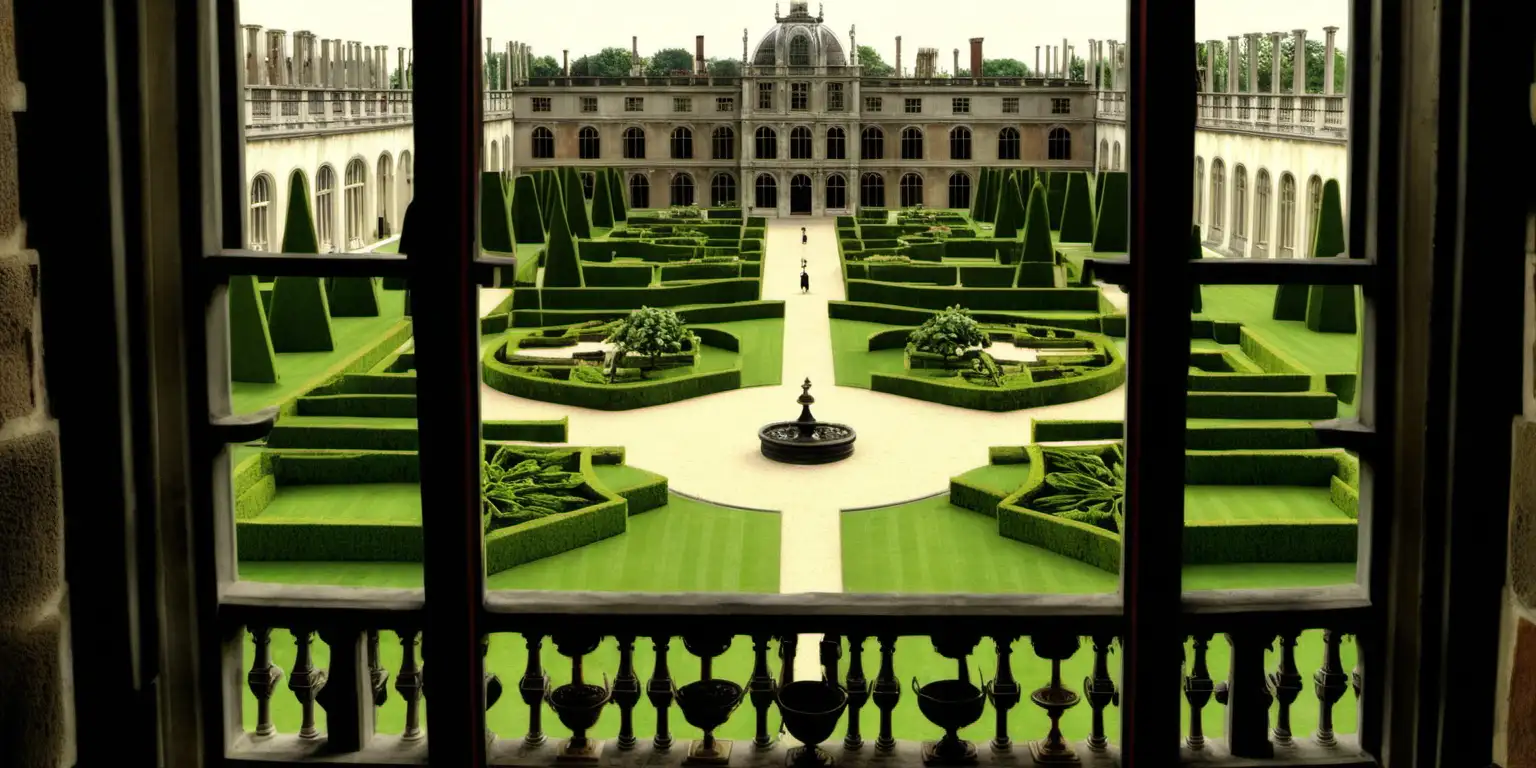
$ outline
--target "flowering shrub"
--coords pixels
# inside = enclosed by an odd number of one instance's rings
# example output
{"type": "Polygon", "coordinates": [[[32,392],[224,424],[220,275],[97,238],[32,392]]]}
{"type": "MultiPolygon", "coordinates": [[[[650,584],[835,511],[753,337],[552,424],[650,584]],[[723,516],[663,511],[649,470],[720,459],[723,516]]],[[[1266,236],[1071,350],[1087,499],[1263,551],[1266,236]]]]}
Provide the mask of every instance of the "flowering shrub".
{"type": "Polygon", "coordinates": [[[958,305],[938,312],[910,335],[909,340],[918,351],[941,355],[947,360],[969,349],[991,347],[991,341],[978,322],[964,309],[958,305]]]}

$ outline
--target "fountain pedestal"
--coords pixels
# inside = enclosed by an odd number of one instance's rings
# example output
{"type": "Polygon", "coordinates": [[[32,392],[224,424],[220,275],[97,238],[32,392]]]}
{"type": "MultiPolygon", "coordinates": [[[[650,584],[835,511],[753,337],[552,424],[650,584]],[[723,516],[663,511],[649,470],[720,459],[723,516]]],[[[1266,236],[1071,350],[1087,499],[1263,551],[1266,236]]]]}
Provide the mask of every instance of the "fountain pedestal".
{"type": "Polygon", "coordinates": [[[856,432],[846,425],[816,421],[809,407],[816,401],[809,393],[811,382],[807,377],[802,386],[802,394],[796,401],[802,406],[800,417],[794,421],[776,422],[761,428],[759,432],[761,451],[765,457],[783,463],[810,465],[831,463],[845,459],[853,454],[856,432]]]}

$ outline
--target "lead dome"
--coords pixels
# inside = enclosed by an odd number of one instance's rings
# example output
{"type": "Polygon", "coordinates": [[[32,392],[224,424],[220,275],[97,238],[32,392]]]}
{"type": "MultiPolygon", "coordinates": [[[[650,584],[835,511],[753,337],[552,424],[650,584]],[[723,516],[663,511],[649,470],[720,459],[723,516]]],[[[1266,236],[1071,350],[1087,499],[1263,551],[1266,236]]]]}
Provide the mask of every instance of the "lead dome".
{"type": "Polygon", "coordinates": [[[752,58],[752,64],[759,66],[772,66],[780,64],[791,66],[848,66],[847,57],[835,33],[824,25],[821,15],[813,16],[809,13],[809,2],[791,2],[788,16],[776,16],[777,25],[759,41],[752,58]]]}

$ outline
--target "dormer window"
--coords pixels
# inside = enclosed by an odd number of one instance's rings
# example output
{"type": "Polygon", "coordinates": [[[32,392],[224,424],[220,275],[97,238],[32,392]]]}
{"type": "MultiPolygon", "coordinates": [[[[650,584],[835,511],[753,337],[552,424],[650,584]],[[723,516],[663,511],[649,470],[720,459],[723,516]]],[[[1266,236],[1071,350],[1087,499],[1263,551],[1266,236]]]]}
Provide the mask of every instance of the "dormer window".
{"type": "Polygon", "coordinates": [[[789,66],[812,66],[809,38],[803,35],[797,35],[791,39],[789,47],[789,66]]]}

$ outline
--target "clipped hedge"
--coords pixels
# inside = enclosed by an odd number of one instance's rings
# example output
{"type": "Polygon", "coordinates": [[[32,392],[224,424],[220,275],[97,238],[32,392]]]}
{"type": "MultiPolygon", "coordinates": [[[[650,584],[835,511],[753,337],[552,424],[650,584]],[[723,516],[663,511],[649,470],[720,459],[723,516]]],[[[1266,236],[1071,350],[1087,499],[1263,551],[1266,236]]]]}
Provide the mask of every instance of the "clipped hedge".
{"type": "Polygon", "coordinates": [[[514,183],[511,205],[511,216],[516,242],[526,244],[541,244],[545,241],[542,216],[540,212],[536,185],[534,177],[525,174],[517,177],[514,183]]]}
{"type": "Polygon", "coordinates": [[[889,282],[947,286],[955,286],[957,278],[957,269],[952,266],[924,265],[893,263],[869,263],[866,268],[870,280],[889,282]]]}
{"type": "Polygon", "coordinates": [[[1337,417],[1338,398],[1330,392],[1217,392],[1193,391],[1188,394],[1186,415],[1190,418],[1243,419],[1266,419],[1329,420],[1337,417]]]}
{"type": "Polygon", "coordinates": [[[999,412],[1021,410],[1084,400],[1110,392],[1125,383],[1126,373],[1124,361],[1111,347],[1107,351],[1113,356],[1107,366],[1078,377],[1033,381],[1017,386],[997,388],[974,385],[959,377],[937,378],[878,373],[871,374],[871,390],[969,409],[999,412]]]}
{"type": "Polygon", "coordinates": [[[1355,520],[1293,520],[1289,521],[1186,521],[1183,537],[1183,561],[1187,564],[1231,564],[1265,562],[1286,563],[1309,562],[1353,562],[1357,559],[1358,526],[1355,520]]]}
{"type": "Polygon", "coordinates": [[[1331,478],[1340,471],[1340,458],[1343,452],[1336,449],[1292,451],[1220,451],[1216,452],[1186,451],[1185,483],[1189,485],[1296,486],[1329,487],[1331,478]]]}
{"type": "Polygon", "coordinates": [[[515,289],[515,306],[550,310],[573,309],[611,309],[634,310],[644,306],[669,308],[692,304],[719,304],[758,300],[761,284],[759,279],[740,278],[679,286],[660,286],[641,288],[547,288],[539,289],[523,288],[515,289]]]}
{"type": "Polygon", "coordinates": [[[274,283],[269,321],[270,339],[276,353],[333,351],[335,347],[328,300],[323,278],[313,277],[278,276],[274,283]]]}
{"type": "Polygon", "coordinates": [[[674,402],[741,388],[741,369],[737,367],[728,370],[689,374],[637,382],[608,384],[590,384],[578,381],[536,377],[527,374],[519,367],[501,362],[494,347],[482,357],[482,375],[485,383],[501,392],[544,402],[609,411],[629,410],[674,402]]]}
{"type": "Polygon", "coordinates": [[[233,276],[228,280],[231,377],[232,381],[273,384],[280,380],[266,312],[260,295],[256,278],[251,276],[233,276]]]}
{"type": "Polygon", "coordinates": [[[962,477],[956,476],[949,479],[949,500],[951,504],[995,518],[997,514],[997,506],[1006,498],[1006,494],[970,483],[962,477]]]}
{"type": "Polygon", "coordinates": [[[742,208],[736,207],[731,207],[727,208],[714,208],[706,211],[706,218],[713,220],[716,219],[742,219],[744,213],[742,208]]]}
{"type": "Polygon", "coordinates": [[[418,454],[414,451],[341,451],[319,450],[268,450],[263,453],[264,459],[270,462],[272,475],[279,486],[340,485],[398,483],[418,483],[420,478],[418,454]]]}
{"type": "Polygon", "coordinates": [[[1031,426],[1031,440],[1038,443],[1091,441],[1102,440],[1121,440],[1124,436],[1124,424],[1120,421],[1096,420],[1033,420],[1031,426]]]}
{"type": "MultiPolygon", "coordinates": [[[[939,311],[933,310],[876,303],[837,301],[829,301],[829,318],[879,323],[891,325],[919,325],[939,311]]],[[[972,311],[971,315],[979,322],[1008,324],[1025,323],[1097,333],[1101,332],[1102,321],[1110,318],[1096,313],[1084,313],[1078,316],[1064,315],[1032,315],[1027,312],[1015,311],[972,311]]]]}
{"type": "Polygon", "coordinates": [[[722,263],[697,263],[665,265],[660,268],[660,278],[662,282],[689,280],[735,279],[743,276],[742,262],[724,262],[722,263]]]}
{"type": "Polygon", "coordinates": [[[1016,268],[1008,266],[960,266],[958,270],[961,285],[965,287],[982,288],[1006,288],[1012,286],[1016,278],[1016,268]]]}
{"type": "Polygon", "coordinates": [[[1128,175],[1124,172],[1107,171],[1099,173],[1103,181],[1102,193],[1097,203],[1097,215],[1093,240],[1093,252],[1126,252],[1129,248],[1129,188],[1128,175]]]}
{"type": "Polygon", "coordinates": [[[1312,376],[1300,374],[1265,374],[1192,372],[1187,376],[1187,386],[1190,392],[1308,392],[1312,384],[1312,376]]]}
{"type": "Polygon", "coordinates": [[[423,542],[421,524],[408,522],[379,522],[348,520],[308,521],[265,521],[259,518],[237,521],[237,550],[240,561],[411,562],[421,562],[423,542]]]}
{"type": "Polygon", "coordinates": [[[297,414],[301,416],[321,416],[371,418],[416,418],[416,399],[414,395],[396,394],[377,395],[373,394],[341,394],[301,397],[297,402],[297,414]]]}
{"type": "Polygon", "coordinates": [[[1012,264],[1019,260],[1023,243],[1012,240],[1000,240],[985,238],[950,238],[944,242],[944,257],[949,258],[974,258],[995,260],[1001,264],[1012,264]]]}
{"type": "MultiPolygon", "coordinates": [[[[749,301],[730,304],[706,305],[688,305],[671,307],[689,323],[719,323],[784,317],[784,301],[749,301]]],[[[511,313],[512,328],[533,328],[566,325],[594,320],[601,321],[620,319],[628,314],[629,310],[517,310],[511,313]]]]}
{"type": "Polygon", "coordinates": [[[1101,528],[1005,503],[1000,504],[997,511],[1000,535],[1074,559],[1115,574],[1120,573],[1121,544],[1119,536],[1101,528]]]}
{"type": "Polygon", "coordinates": [[[621,265],[587,264],[582,266],[582,278],[586,287],[648,287],[654,278],[654,271],[650,265],[621,265]]]}
{"type": "Polygon", "coordinates": [[[863,280],[848,280],[848,301],[912,307],[937,310],[956,305],[964,306],[973,311],[998,310],[1026,311],[1031,310],[1052,310],[1098,312],[1100,291],[1096,288],[985,288],[927,287],[863,280]]]}
{"type": "Polygon", "coordinates": [[[577,549],[583,546],[624,533],[627,525],[627,501],[618,497],[613,497],[592,507],[542,518],[492,532],[485,537],[486,574],[493,574],[541,559],[577,549]]]}

